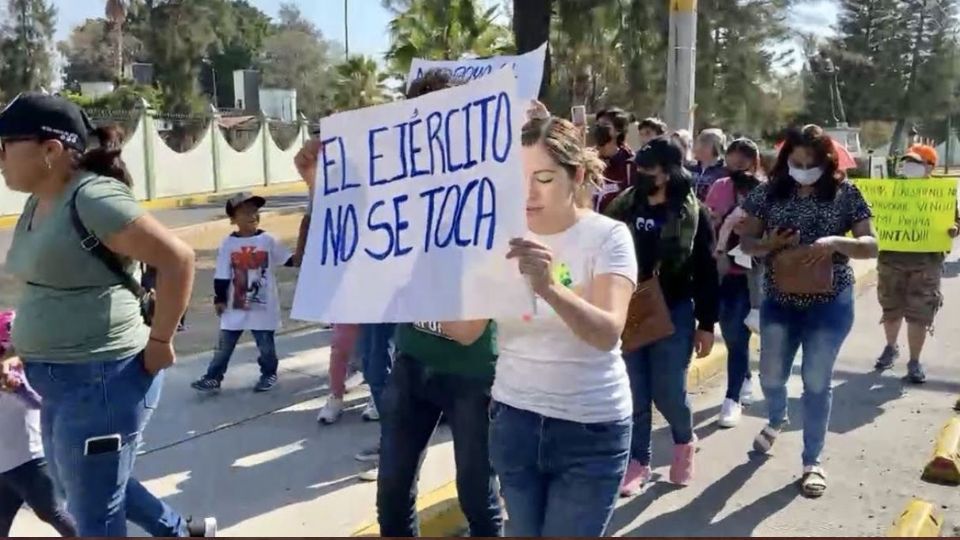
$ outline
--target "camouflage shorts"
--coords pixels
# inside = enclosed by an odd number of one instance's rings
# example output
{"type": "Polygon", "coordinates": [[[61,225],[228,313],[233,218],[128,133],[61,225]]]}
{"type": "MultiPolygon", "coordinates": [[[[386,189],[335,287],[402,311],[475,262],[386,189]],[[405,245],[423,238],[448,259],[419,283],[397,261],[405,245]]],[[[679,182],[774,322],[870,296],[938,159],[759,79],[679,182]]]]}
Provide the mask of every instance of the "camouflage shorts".
{"type": "Polygon", "coordinates": [[[883,321],[905,319],[909,322],[931,327],[935,317],[943,302],[941,290],[942,262],[934,260],[920,260],[916,262],[894,261],[885,261],[881,259],[878,263],[878,299],[883,311],[883,321]]]}

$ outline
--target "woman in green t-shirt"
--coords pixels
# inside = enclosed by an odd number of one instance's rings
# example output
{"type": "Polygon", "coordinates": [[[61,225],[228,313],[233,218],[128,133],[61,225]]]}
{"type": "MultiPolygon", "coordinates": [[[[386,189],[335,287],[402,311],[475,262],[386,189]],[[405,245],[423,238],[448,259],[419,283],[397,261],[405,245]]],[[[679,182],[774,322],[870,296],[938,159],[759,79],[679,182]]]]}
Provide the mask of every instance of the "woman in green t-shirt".
{"type": "Polygon", "coordinates": [[[23,286],[12,338],[17,357],[3,362],[0,385],[8,389],[17,385],[21,369],[42,398],[42,441],[54,481],[65,495],[81,536],[126,536],[128,518],[155,536],[214,536],[215,520],[191,523],[152,495],[131,475],[141,434],[159,400],[163,371],[175,362],[173,338],[192,291],[194,255],[191,249],[151,216],[143,213],[132,193],[130,177],[120,157],[124,137],[118,129],[94,127],[78,107],[65,99],[40,93],[18,95],[0,114],[0,170],[9,189],[30,194],[15,229],[6,267],[23,286]],[[156,268],[158,277],[151,329],[145,323],[135,279],[136,260],[156,268]],[[88,135],[94,134],[99,143],[88,150],[88,135]]]}

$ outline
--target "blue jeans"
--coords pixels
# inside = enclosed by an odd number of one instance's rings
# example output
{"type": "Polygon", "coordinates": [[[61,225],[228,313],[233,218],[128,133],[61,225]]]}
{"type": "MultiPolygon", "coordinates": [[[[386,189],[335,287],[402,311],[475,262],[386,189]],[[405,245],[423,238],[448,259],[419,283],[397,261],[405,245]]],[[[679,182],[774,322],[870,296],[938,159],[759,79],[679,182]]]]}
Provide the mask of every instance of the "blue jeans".
{"type": "Polygon", "coordinates": [[[611,517],[630,455],[631,421],[629,417],[615,422],[586,424],[551,418],[495,402],[491,406],[490,450],[493,466],[500,479],[502,491],[508,511],[507,536],[538,537],[595,537],[603,535],[611,517]]]}
{"type": "Polygon", "coordinates": [[[631,451],[631,459],[648,466],[651,460],[652,408],[653,403],[666,419],[672,431],[673,439],[676,444],[687,444],[693,440],[692,410],[688,399],[686,386],[687,374],[693,351],[695,328],[693,304],[690,299],[671,306],[671,319],[676,330],[673,335],[626,354],[625,358],[633,396],[633,431],[631,451]]]}
{"type": "Polygon", "coordinates": [[[751,308],[749,284],[747,274],[727,275],[722,279],[719,290],[719,322],[724,342],[728,351],[727,366],[727,385],[726,398],[739,402],[741,388],[744,381],[751,378],[749,363],[749,346],[751,333],[744,321],[749,314],[751,308]]]}
{"type": "Polygon", "coordinates": [[[364,378],[370,389],[372,398],[378,410],[381,410],[381,398],[390,373],[391,363],[391,344],[394,334],[395,324],[387,323],[361,325],[361,336],[358,343],[361,347],[362,365],[364,378]]]}
{"type": "Polygon", "coordinates": [[[30,361],[26,363],[26,374],[29,382],[43,399],[41,411],[41,428],[44,450],[49,462],[49,471],[54,483],[66,495],[68,510],[76,519],[79,536],[110,537],[127,537],[127,519],[154,536],[188,536],[187,522],[180,514],[148,492],[132,475],[138,447],[144,430],[160,399],[163,372],[153,377],[144,370],[141,355],[114,361],[58,364],[30,361]],[[107,451],[85,455],[85,443],[89,438],[120,435],[119,451],[107,451]]]}
{"type": "MultiPolygon", "coordinates": [[[[239,340],[243,333],[243,330],[220,330],[219,339],[216,351],[205,376],[208,379],[222,381],[227,371],[229,363],[239,340]]],[[[259,352],[258,362],[262,377],[273,376],[277,374],[279,362],[275,347],[275,331],[251,330],[259,352]]]]}
{"type": "Polygon", "coordinates": [[[46,459],[37,458],[0,474],[0,536],[4,537],[8,536],[15,517],[25,502],[40,519],[49,524],[63,537],[77,537],[76,523],[67,511],[64,502],[49,476],[46,459]]]}
{"type": "Polygon", "coordinates": [[[831,381],[834,364],[842,344],[852,328],[854,317],[854,299],[852,287],[848,287],[831,301],[800,308],[780,304],[771,299],[766,299],[761,306],[761,334],[760,381],[767,403],[769,424],[777,429],[787,422],[787,384],[798,349],[802,347],[803,415],[803,466],[818,465],[828,427],[832,398],[831,381]]]}
{"type": "Polygon", "coordinates": [[[381,422],[381,447],[378,477],[377,508],[381,535],[396,537],[415,536],[420,532],[415,505],[419,469],[442,413],[447,418],[453,438],[456,467],[456,480],[459,502],[470,528],[471,536],[500,536],[502,532],[502,513],[496,493],[496,480],[490,465],[488,447],[488,416],[491,381],[462,375],[433,372],[414,357],[401,356],[397,361],[382,397],[381,422]]]}

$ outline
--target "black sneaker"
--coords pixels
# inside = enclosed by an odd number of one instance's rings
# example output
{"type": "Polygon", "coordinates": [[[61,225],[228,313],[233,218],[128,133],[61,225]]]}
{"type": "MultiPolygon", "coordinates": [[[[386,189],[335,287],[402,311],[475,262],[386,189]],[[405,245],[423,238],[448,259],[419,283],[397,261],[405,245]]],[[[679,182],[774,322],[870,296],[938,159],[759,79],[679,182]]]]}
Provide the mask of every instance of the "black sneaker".
{"type": "Polygon", "coordinates": [[[271,375],[267,376],[262,376],[259,380],[254,387],[254,392],[266,392],[270,390],[274,387],[278,380],[277,375],[271,375]]]}
{"type": "Polygon", "coordinates": [[[218,527],[216,518],[208,517],[201,520],[196,520],[191,517],[187,521],[187,526],[189,537],[216,537],[218,527]]]}
{"type": "Polygon", "coordinates": [[[899,347],[887,345],[876,362],[875,365],[875,369],[881,371],[891,369],[899,358],[899,347]]]}
{"type": "Polygon", "coordinates": [[[203,392],[215,392],[221,390],[221,383],[219,381],[205,377],[200,378],[189,385],[196,390],[203,392]]]}
{"type": "Polygon", "coordinates": [[[906,377],[908,381],[914,384],[922,384],[926,382],[926,375],[919,361],[912,360],[907,363],[907,375],[906,377]]]}

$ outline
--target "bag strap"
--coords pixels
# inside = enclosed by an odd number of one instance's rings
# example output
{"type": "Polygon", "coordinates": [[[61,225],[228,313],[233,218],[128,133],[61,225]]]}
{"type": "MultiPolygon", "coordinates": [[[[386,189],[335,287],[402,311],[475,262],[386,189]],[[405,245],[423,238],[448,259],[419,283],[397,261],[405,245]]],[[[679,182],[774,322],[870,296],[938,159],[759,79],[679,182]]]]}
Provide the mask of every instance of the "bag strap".
{"type": "Polygon", "coordinates": [[[127,271],[125,266],[118,256],[102,243],[100,239],[88,230],[81,218],[76,203],[80,191],[87,185],[88,181],[78,186],[70,199],[70,213],[74,229],[81,239],[80,247],[102,262],[116,277],[120,278],[122,285],[138,298],[142,297],[146,292],[138,281],[127,271]]]}

